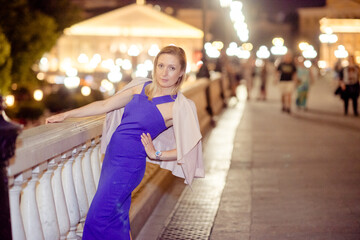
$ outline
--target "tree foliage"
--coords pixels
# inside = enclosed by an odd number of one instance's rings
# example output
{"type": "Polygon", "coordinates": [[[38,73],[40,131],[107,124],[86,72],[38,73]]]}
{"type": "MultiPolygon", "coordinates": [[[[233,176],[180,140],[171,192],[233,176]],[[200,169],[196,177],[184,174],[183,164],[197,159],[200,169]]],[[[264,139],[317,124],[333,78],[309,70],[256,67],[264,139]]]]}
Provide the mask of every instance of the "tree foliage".
{"type": "Polygon", "coordinates": [[[0,10],[0,26],[11,45],[11,53],[12,65],[11,72],[12,82],[29,87],[36,85],[35,77],[31,69],[32,65],[41,58],[41,56],[52,48],[56,42],[57,38],[61,35],[63,29],[76,21],[76,17],[77,10],[70,4],[69,0],[14,0],[10,1],[6,0],[0,0],[1,7],[0,10]]]}
{"type": "Polygon", "coordinates": [[[63,30],[76,22],[80,20],[81,13],[80,9],[72,4],[70,0],[29,0],[29,4],[32,9],[36,9],[54,18],[57,24],[57,32],[62,33],[63,30]]]}
{"type": "Polygon", "coordinates": [[[11,78],[10,76],[12,61],[10,57],[11,49],[10,43],[7,40],[6,36],[2,33],[1,28],[0,31],[0,84],[0,94],[4,95],[7,94],[9,87],[11,83],[11,78]]]}

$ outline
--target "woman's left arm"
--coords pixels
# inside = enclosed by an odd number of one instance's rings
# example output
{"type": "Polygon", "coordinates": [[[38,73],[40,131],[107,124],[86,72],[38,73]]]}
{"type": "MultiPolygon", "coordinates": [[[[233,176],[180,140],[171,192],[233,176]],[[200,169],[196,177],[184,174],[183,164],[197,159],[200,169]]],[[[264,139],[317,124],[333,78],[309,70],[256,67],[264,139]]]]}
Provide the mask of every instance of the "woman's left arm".
{"type": "Polygon", "coordinates": [[[177,151],[178,150],[174,149],[167,151],[162,151],[160,156],[158,156],[157,158],[156,153],[158,150],[156,150],[153,144],[152,139],[149,133],[145,134],[146,133],[142,133],[141,137],[141,141],[149,158],[151,159],[162,160],[176,160],[177,158],[177,151]]]}

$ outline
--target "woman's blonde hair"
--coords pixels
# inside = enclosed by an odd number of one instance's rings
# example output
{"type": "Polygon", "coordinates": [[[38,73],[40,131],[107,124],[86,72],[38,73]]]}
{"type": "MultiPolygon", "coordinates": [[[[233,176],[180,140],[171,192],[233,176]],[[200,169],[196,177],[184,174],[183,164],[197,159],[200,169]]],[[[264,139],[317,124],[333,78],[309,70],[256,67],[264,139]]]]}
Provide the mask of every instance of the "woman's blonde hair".
{"type": "Polygon", "coordinates": [[[152,75],[153,80],[152,84],[149,84],[145,89],[145,93],[148,97],[149,100],[152,100],[159,87],[158,83],[155,78],[158,61],[158,58],[163,54],[169,54],[177,57],[180,63],[181,68],[180,70],[185,72],[179,78],[175,85],[175,86],[171,95],[176,95],[180,88],[185,78],[186,67],[187,65],[186,56],[185,52],[182,48],[175,46],[167,46],[161,49],[161,50],[157,55],[154,60],[154,63],[152,75]]]}

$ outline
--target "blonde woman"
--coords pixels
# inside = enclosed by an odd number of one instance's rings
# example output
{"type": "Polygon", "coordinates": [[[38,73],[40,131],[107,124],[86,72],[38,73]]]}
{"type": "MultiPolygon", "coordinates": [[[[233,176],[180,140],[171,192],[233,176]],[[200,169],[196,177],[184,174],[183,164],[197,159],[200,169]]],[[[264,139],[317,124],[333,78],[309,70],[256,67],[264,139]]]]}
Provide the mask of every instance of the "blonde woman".
{"type": "Polygon", "coordinates": [[[141,181],[144,175],[147,160],[157,163],[163,168],[171,170],[174,175],[185,178],[185,182],[190,184],[194,177],[204,177],[204,170],[202,161],[201,136],[194,103],[186,98],[179,90],[185,77],[186,67],[186,56],[182,48],[174,46],[167,46],[161,50],[154,60],[153,80],[145,78],[137,78],[132,81],[122,90],[108,99],[92,103],[83,107],[53,116],[47,119],[46,123],[60,122],[67,118],[89,116],[107,113],[102,139],[102,150],[105,155],[98,188],[87,215],[82,239],[131,239],[129,219],[129,212],[131,201],[131,193],[141,181]]]}

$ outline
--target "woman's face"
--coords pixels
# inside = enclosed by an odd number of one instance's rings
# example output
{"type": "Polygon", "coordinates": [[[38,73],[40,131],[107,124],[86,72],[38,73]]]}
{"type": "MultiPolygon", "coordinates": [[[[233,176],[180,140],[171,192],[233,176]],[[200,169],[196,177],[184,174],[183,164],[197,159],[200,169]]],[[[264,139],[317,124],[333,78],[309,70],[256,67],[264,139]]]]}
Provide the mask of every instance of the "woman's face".
{"type": "Polygon", "coordinates": [[[176,56],[169,54],[163,54],[159,56],[156,68],[155,75],[156,80],[160,87],[165,88],[173,88],[179,79],[184,73],[184,72],[181,68],[180,62],[176,56]]]}

